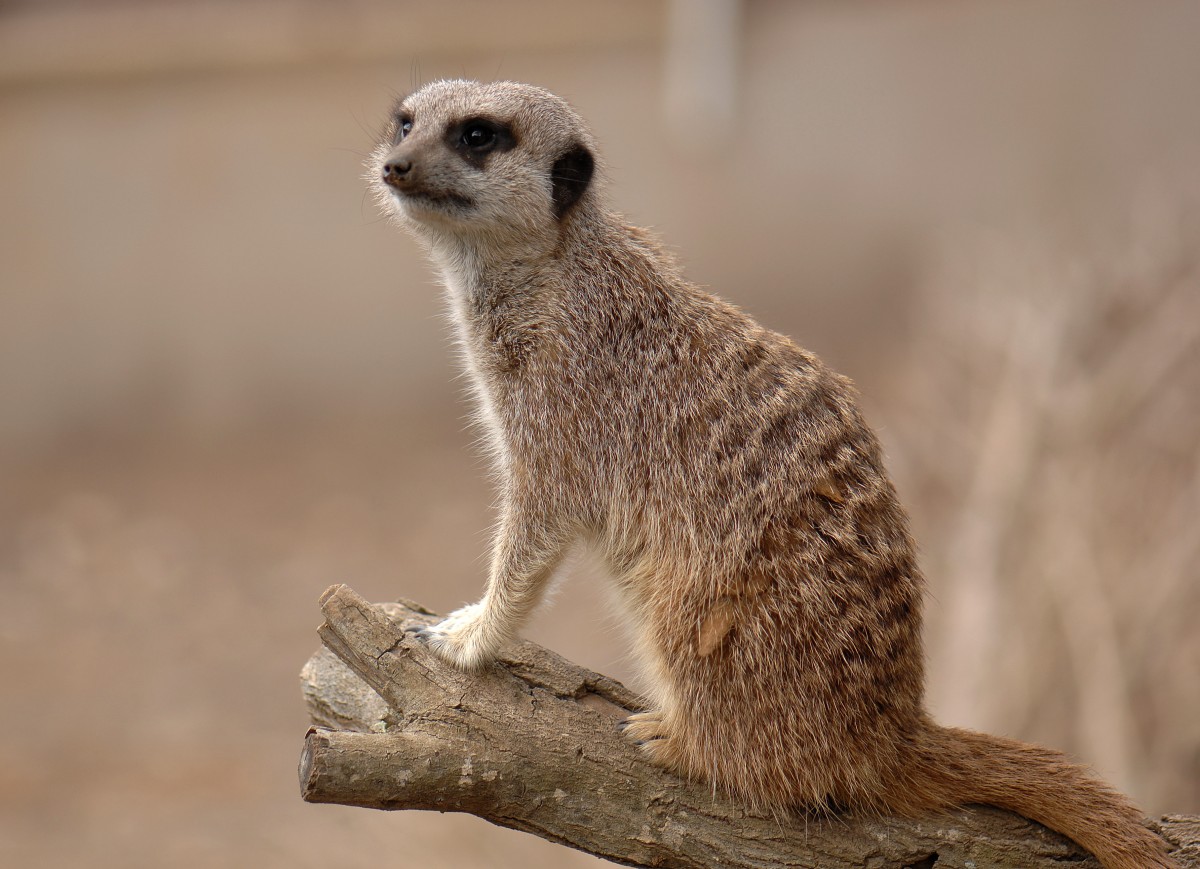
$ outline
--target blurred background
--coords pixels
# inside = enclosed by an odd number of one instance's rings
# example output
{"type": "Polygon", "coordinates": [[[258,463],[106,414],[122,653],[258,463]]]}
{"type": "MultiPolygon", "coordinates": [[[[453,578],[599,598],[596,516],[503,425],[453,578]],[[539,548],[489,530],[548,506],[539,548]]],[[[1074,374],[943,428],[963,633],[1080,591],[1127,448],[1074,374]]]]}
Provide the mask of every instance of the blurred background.
{"type": "MultiPolygon", "coordinates": [[[[483,583],[491,498],[450,351],[436,282],[415,244],[380,218],[365,191],[362,165],[395,97],[435,77],[512,78],[544,85],[574,102],[601,140],[613,206],[663,235],[691,276],[812,349],[857,381],[920,539],[931,587],[926,628],[932,708],[941,719],[1066,748],[1135,796],[1147,813],[1200,812],[1200,211],[1199,5],[1193,3],[678,0],[413,2],[8,0],[0,3],[0,665],[6,738],[0,741],[0,861],[9,866],[583,866],[600,862],[469,817],[378,812],[301,803],[294,773],[307,721],[296,674],[317,645],[318,595],[338,581],[377,601],[404,595],[444,612],[476,597],[483,583]]],[[[626,679],[631,673],[598,578],[579,568],[528,634],[586,665],[626,679]]]]}

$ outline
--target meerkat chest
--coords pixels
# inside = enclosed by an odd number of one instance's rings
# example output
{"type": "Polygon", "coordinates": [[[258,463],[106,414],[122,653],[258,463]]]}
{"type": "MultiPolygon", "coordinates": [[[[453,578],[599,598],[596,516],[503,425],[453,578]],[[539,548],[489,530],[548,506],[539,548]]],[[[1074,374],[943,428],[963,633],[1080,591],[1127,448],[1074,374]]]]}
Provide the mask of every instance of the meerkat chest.
{"type": "Polygon", "coordinates": [[[460,348],[460,358],[470,383],[480,419],[496,452],[505,457],[552,463],[564,473],[586,460],[596,415],[590,396],[591,376],[579,359],[590,355],[567,342],[562,322],[535,283],[515,286],[480,286],[471,284],[469,276],[446,274],[451,317],[460,348]]]}
{"type": "Polygon", "coordinates": [[[459,352],[459,358],[468,378],[468,386],[478,410],[479,419],[493,447],[504,453],[506,440],[505,429],[498,405],[498,397],[494,379],[490,374],[493,367],[488,347],[476,318],[472,316],[470,301],[473,288],[468,277],[453,269],[446,269],[443,273],[450,318],[459,352]]]}

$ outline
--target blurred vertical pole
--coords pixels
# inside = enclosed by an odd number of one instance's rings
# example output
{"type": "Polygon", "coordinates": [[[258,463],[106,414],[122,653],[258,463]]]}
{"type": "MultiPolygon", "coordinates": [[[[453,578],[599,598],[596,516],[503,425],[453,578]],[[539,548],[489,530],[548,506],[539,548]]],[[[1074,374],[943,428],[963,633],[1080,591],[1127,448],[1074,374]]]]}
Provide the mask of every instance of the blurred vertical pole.
{"type": "Polygon", "coordinates": [[[740,0],[671,0],[669,5],[664,80],[664,112],[669,134],[676,145],[689,150],[704,151],[715,149],[728,135],[737,118],[739,50],[742,11],[740,0]]]}

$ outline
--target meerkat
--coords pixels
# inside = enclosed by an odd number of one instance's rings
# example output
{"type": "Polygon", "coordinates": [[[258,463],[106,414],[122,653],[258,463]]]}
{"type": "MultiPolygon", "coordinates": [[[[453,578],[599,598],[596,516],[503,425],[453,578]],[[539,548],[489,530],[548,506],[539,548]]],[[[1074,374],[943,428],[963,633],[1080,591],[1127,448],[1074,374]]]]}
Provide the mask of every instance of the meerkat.
{"type": "Polygon", "coordinates": [[[655,239],[608,210],[600,188],[594,138],[569,104],[543,89],[510,82],[437,81],[398,101],[368,171],[381,205],[424,245],[441,275],[497,472],[501,511],[485,595],[423,632],[431,650],[462,669],[479,668],[519,633],[568,550],[581,540],[595,548],[613,576],[648,674],[650,711],[630,716],[624,730],[655,763],[765,810],[835,809],[909,816],[968,803],[988,804],[1020,813],[1076,840],[1110,869],[1175,866],[1131,802],[1056,751],[934,723],[925,710],[921,620],[923,584],[906,518],[850,381],[732,305],[688,283],[655,239]]]}

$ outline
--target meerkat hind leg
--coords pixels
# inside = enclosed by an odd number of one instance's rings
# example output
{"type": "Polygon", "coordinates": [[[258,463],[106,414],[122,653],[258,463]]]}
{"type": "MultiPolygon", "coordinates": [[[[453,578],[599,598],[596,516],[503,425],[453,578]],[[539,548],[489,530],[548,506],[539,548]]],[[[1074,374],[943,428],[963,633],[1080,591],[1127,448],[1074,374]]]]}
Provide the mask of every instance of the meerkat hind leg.
{"type": "Polygon", "coordinates": [[[645,712],[632,714],[622,721],[619,726],[624,736],[642,750],[651,763],[684,775],[689,773],[681,761],[680,750],[681,744],[678,737],[673,735],[666,716],[662,710],[651,710],[645,712]]]}
{"type": "Polygon", "coordinates": [[[635,713],[622,720],[618,726],[626,738],[640,745],[658,739],[666,737],[662,727],[662,712],[657,710],[651,710],[645,712],[635,713]]]}

